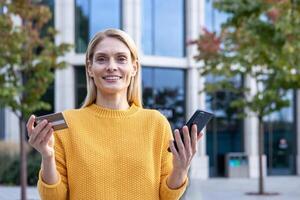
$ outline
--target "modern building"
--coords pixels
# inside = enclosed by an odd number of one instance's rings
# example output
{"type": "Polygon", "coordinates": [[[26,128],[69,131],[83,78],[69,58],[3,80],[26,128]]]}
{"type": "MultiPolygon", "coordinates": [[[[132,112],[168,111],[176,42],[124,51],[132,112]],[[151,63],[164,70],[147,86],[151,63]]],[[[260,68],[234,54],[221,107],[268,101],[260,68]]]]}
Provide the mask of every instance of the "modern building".
{"type": "MultiPolygon", "coordinates": [[[[183,124],[185,120],[191,116],[196,109],[202,109],[214,112],[216,117],[209,125],[203,138],[199,143],[199,148],[192,165],[191,174],[193,178],[205,179],[217,176],[226,176],[226,155],[231,152],[243,152],[246,156],[249,167],[248,176],[253,178],[258,176],[258,126],[257,119],[253,114],[244,120],[237,119],[227,108],[228,103],[232,97],[229,92],[222,91],[210,96],[200,92],[205,82],[204,77],[200,77],[198,71],[199,65],[192,57],[198,53],[196,47],[187,45],[187,41],[198,38],[202,26],[217,32],[221,24],[227,17],[213,9],[211,0],[88,0],[43,0],[52,8],[54,15],[54,24],[59,33],[56,38],[57,43],[65,42],[74,44],[74,49],[64,57],[68,64],[66,69],[55,72],[55,81],[48,91],[44,98],[52,104],[53,108],[50,112],[56,112],[71,108],[79,108],[86,94],[84,64],[86,47],[90,38],[98,31],[109,27],[120,28],[130,34],[137,44],[141,56],[142,72],[143,101],[145,107],[159,109],[170,121],[173,127],[177,127],[183,124]]],[[[299,104],[300,92],[290,91],[287,97],[291,102],[290,106],[265,118],[265,167],[267,175],[300,175],[300,108],[299,104]]],[[[0,111],[0,139],[18,141],[18,134],[17,119],[9,109],[5,108],[0,111]]],[[[253,80],[245,79],[243,84],[254,85],[253,80]]],[[[241,80],[236,80],[236,84],[242,84],[241,80]]]]}

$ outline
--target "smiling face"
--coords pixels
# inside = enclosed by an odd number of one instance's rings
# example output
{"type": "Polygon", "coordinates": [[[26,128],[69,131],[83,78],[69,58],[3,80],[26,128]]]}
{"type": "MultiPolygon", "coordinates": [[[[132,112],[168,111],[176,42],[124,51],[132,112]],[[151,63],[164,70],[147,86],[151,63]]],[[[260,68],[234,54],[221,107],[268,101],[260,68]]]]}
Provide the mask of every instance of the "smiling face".
{"type": "Polygon", "coordinates": [[[125,44],[119,40],[115,38],[110,37],[106,37],[98,43],[95,47],[92,59],[89,63],[88,70],[89,76],[93,78],[95,84],[98,92],[99,92],[103,95],[108,94],[126,94],[131,78],[135,76],[137,71],[137,67],[133,63],[131,56],[131,52],[125,44]]]}

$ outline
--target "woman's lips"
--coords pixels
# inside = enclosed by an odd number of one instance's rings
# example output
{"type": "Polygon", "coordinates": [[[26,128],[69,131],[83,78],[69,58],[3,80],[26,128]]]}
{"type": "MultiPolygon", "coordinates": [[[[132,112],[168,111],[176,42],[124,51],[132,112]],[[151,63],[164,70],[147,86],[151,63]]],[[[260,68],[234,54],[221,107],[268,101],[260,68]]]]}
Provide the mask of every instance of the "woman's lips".
{"type": "Polygon", "coordinates": [[[109,82],[114,82],[119,80],[123,77],[114,75],[112,76],[104,76],[103,79],[109,82]]]}

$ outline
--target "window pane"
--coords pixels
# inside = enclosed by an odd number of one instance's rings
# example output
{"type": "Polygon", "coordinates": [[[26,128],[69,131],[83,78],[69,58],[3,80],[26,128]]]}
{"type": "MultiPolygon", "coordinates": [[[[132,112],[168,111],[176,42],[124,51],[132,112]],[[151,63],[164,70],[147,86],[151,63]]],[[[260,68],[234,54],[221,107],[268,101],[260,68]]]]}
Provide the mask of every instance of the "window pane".
{"type": "Polygon", "coordinates": [[[154,86],[153,88],[154,82],[153,84],[154,76],[154,70],[150,68],[143,68],[142,71],[142,78],[143,96],[143,102],[144,106],[149,107],[149,108],[154,107],[154,102],[155,104],[154,97],[154,86]]]}
{"type": "Polygon", "coordinates": [[[152,108],[157,109],[161,112],[168,118],[171,123],[172,128],[179,128],[184,124],[185,120],[185,103],[184,99],[185,95],[185,74],[183,70],[173,69],[149,68],[144,67],[142,70],[143,103],[146,108],[152,108]]]}
{"type": "Polygon", "coordinates": [[[154,46],[152,29],[153,23],[153,5],[152,0],[143,0],[143,5],[142,24],[142,41],[143,53],[147,55],[150,55],[154,54],[153,51],[153,46],[154,46]]]}
{"type": "Polygon", "coordinates": [[[85,52],[89,41],[95,33],[104,29],[111,28],[121,28],[121,0],[109,0],[111,1],[103,0],[76,0],[75,11],[76,12],[75,17],[75,28],[76,52],[80,53],[85,52]]]}
{"type": "Polygon", "coordinates": [[[224,13],[222,13],[217,10],[213,7],[213,0],[206,0],[205,5],[205,27],[210,31],[214,31],[219,32],[221,28],[221,24],[225,22],[227,19],[227,15],[224,13]]]}
{"type": "Polygon", "coordinates": [[[46,93],[41,97],[41,100],[51,105],[51,109],[49,110],[39,110],[34,113],[37,117],[38,116],[54,113],[54,80],[49,86],[47,89],[46,93]]]}
{"type": "MultiPolygon", "coordinates": [[[[237,117],[238,109],[233,109],[229,106],[231,102],[239,96],[229,91],[221,90],[214,93],[206,93],[206,109],[216,114],[211,123],[208,124],[207,129],[207,146],[207,152],[209,156],[210,174],[212,176],[225,176],[225,158],[227,153],[232,152],[243,152],[243,137],[242,133],[243,129],[243,121],[237,117]]],[[[242,78],[238,77],[232,78],[232,84],[239,88],[242,82],[242,78]]],[[[221,80],[223,77],[218,77],[206,76],[206,82],[210,83],[221,80]]]]}
{"type": "Polygon", "coordinates": [[[268,170],[268,174],[282,174],[280,175],[294,174],[295,172],[294,166],[296,152],[295,148],[296,134],[296,129],[294,117],[294,113],[295,107],[294,102],[294,92],[291,90],[286,93],[285,99],[290,100],[290,106],[282,109],[269,115],[264,118],[264,133],[265,140],[264,147],[268,158],[267,162],[268,170]]]}
{"type": "Polygon", "coordinates": [[[77,108],[81,107],[82,104],[85,98],[87,93],[86,86],[86,82],[85,67],[83,66],[79,66],[81,67],[75,67],[75,107],[77,108]]]}
{"type": "Polygon", "coordinates": [[[156,0],[143,0],[143,10],[142,27],[143,29],[142,42],[144,54],[153,55],[167,56],[182,57],[184,56],[184,46],[185,42],[184,35],[184,10],[185,8],[183,0],[166,0],[162,1],[156,0]]]}
{"type": "Polygon", "coordinates": [[[52,14],[52,16],[50,20],[49,21],[46,26],[49,27],[54,27],[54,12],[55,14],[54,9],[54,0],[42,0],[41,3],[42,4],[48,6],[52,14]]]}

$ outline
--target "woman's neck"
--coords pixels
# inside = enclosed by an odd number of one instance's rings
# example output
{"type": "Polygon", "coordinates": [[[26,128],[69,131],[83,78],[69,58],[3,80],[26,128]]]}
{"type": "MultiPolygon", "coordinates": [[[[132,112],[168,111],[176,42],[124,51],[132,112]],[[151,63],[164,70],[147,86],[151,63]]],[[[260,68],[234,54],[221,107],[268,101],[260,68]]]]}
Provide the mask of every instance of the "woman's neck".
{"type": "Polygon", "coordinates": [[[130,106],[127,100],[127,94],[119,95],[121,94],[114,94],[110,95],[106,94],[104,95],[99,92],[97,92],[97,95],[95,104],[96,104],[102,107],[111,109],[116,110],[127,110],[130,106]]]}

